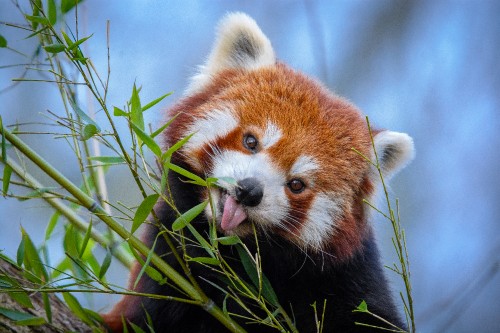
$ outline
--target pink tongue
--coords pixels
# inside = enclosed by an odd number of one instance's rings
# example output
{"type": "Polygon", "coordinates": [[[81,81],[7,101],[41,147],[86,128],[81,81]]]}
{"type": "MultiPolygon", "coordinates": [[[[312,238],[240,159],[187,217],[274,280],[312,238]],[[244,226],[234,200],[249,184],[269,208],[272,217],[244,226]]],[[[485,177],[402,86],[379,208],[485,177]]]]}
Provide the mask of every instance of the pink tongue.
{"type": "Polygon", "coordinates": [[[225,202],[224,207],[221,224],[221,228],[225,231],[229,231],[235,228],[242,222],[247,218],[247,216],[243,209],[241,205],[235,201],[235,200],[232,196],[228,196],[225,202]]]}

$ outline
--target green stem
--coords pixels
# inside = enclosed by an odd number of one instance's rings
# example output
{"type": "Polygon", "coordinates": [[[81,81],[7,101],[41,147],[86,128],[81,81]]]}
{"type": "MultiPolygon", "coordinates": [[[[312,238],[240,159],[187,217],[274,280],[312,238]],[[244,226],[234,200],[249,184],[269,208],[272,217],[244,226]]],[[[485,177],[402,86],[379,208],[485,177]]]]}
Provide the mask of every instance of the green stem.
{"type": "MultiPolygon", "coordinates": [[[[41,197],[50,205],[68,219],[68,221],[83,232],[88,231],[89,224],[78,215],[60,199],[54,197],[53,194],[47,193],[42,193],[41,197]]],[[[117,244],[113,244],[109,239],[104,236],[96,229],[92,227],[90,237],[102,246],[111,250],[113,255],[127,268],[131,269],[134,262],[133,257],[120,246],[117,244]]],[[[20,166],[10,158],[7,158],[5,163],[11,167],[13,171],[31,187],[36,190],[37,189],[43,188],[43,186],[20,166]]]]}
{"type": "MultiPolygon", "coordinates": [[[[130,245],[140,253],[146,257],[150,254],[150,250],[146,245],[133,235],[106,213],[104,209],[92,198],[82,191],[69,180],[65,177],[20,139],[1,126],[0,133],[14,146],[40,168],[49,176],[70,193],[85,207],[105,223],[122,238],[128,241],[130,245]]],[[[188,295],[194,300],[199,302],[201,307],[213,316],[232,332],[244,332],[246,331],[233,320],[224,314],[222,310],[209,298],[200,290],[198,290],[188,281],[156,254],[152,254],[151,263],[168,278],[172,281],[188,295]]]]}

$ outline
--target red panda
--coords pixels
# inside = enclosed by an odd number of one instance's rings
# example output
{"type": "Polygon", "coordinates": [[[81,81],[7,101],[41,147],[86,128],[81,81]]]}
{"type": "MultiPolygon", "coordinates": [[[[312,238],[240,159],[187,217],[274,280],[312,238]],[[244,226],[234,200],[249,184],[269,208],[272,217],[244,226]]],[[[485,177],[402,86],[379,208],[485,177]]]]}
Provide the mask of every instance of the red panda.
{"type": "MultiPolygon", "coordinates": [[[[193,134],[189,140],[172,158],[172,162],[202,177],[232,178],[236,183],[209,190],[191,184],[177,174],[169,173],[170,194],[179,211],[184,212],[211,196],[214,210],[207,206],[206,211],[192,222],[200,232],[207,234],[209,221],[214,219],[221,235],[238,235],[250,248],[254,248],[253,225],[258,234],[262,268],[274,289],[281,305],[292,313],[296,326],[300,332],[317,332],[312,303],[327,300],[323,324],[325,332],[364,332],[372,329],[354,324],[358,322],[385,327],[383,322],[353,310],[364,300],[372,312],[401,328],[405,326],[391,297],[374,240],[372,229],[367,220],[370,214],[362,199],[371,198],[376,190],[378,175],[373,168],[358,152],[373,158],[372,142],[365,119],[351,103],[329,91],[321,84],[277,61],[271,43],[252,19],[241,12],[228,15],[221,21],[216,42],[206,62],[192,81],[182,99],[169,110],[168,117],[177,116],[165,133],[165,145],[169,147],[188,135],[193,134]]],[[[147,329],[146,317],[150,317],[156,332],[222,332],[226,329],[200,307],[184,303],[126,296],[103,318],[113,331],[122,331],[122,319],[147,329]]],[[[389,177],[406,165],[414,156],[413,140],[406,134],[377,129],[374,133],[374,141],[384,176],[389,177]]],[[[215,272],[201,265],[193,264],[191,268],[210,298],[221,305],[225,297],[221,292],[205,281],[215,278],[215,272]]],[[[138,292],[168,295],[179,295],[173,288],[159,285],[145,274],[136,288],[138,292]]],[[[159,202],[155,210],[162,223],[169,229],[178,215],[167,204],[159,202]]],[[[155,251],[177,269],[178,265],[169,253],[168,246],[158,239],[155,251]]],[[[235,317],[249,332],[272,332],[266,325],[249,325],[235,317]]],[[[148,245],[152,245],[158,230],[149,224],[143,238],[148,245]]],[[[203,249],[188,248],[190,257],[203,256],[203,249]]],[[[237,304],[232,304],[231,313],[242,313],[237,304]]],[[[139,270],[138,265],[131,275],[132,284],[139,270]]],[[[229,246],[220,250],[233,257],[229,246]]]]}

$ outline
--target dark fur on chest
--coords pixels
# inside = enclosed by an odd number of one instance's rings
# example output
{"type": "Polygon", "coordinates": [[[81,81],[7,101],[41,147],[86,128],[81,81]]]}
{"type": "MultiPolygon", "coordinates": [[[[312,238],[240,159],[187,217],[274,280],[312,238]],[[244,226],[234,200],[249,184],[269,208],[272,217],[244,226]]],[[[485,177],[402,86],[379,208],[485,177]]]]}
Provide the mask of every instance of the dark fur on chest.
{"type": "MultiPolygon", "coordinates": [[[[314,312],[312,304],[317,303],[318,317],[321,318],[323,303],[326,299],[326,307],[323,332],[361,332],[374,330],[369,328],[355,325],[355,321],[377,326],[385,326],[382,322],[370,316],[352,311],[364,300],[368,305],[369,310],[402,328],[406,327],[401,321],[391,298],[379,259],[379,254],[370,232],[358,252],[348,261],[340,262],[327,253],[305,253],[297,247],[277,236],[260,237],[259,244],[263,270],[277,295],[279,302],[295,322],[299,332],[317,332],[314,312]]],[[[127,311],[127,319],[142,327],[146,328],[146,317],[144,310],[150,314],[156,332],[222,332],[227,331],[218,321],[200,307],[178,302],[141,298],[139,303],[137,297],[134,302],[143,306],[127,311]]],[[[202,288],[215,303],[221,306],[224,299],[224,294],[206,282],[206,280],[225,287],[218,273],[197,263],[190,263],[190,269],[202,288]]],[[[199,203],[196,187],[179,180],[178,175],[171,175],[170,182],[171,190],[178,210],[183,212],[199,203]]],[[[183,296],[166,286],[160,286],[144,274],[136,291],[166,295],[183,296]]],[[[223,255],[241,278],[251,282],[238,259],[237,251],[231,246],[219,246],[223,255]]],[[[166,244],[159,237],[155,251],[177,270],[182,271],[166,244]]],[[[156,208],[156,212],[163,224],[169,228],[177,215],[164,203],[160,203],[156,208]]],[[[243,320],[236,319],[248,332],[277,332],[264,325],[248,324],[243,320]]],[[[201,234],[206,235],[208,230],[208,223],[203,214],[192,222],[201,234]]],[[[144,240],[151,246],[157,232],[156,227],[148,226],[144,240]]],[[[206,256],[206,252],[198,247],[190,246],[188,250],[191,257],[206,256]]],[[[247,315],[240,306],[233,302],[228,302],[228,311],[247,315]]],[[[251,250],[255,252],[255,241],[253,237],[244,242],[251,250]]]]}

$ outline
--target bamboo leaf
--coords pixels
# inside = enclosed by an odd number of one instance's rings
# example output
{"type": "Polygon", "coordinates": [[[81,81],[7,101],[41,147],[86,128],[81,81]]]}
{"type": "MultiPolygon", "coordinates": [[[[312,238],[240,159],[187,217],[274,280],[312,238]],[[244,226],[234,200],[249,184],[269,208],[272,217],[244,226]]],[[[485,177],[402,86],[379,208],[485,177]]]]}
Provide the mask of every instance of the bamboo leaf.
{"type": "Polygon", "coordinates": [[[6,39],[1,34],[0,37],[0,48],[4,48],[7,47],[8,44],[6,39]]]}
{"type": "Polygon", "coordinates": [[[43,47],[47,52],[52,53],[59,53],[65,51],[66,47],[64,44],[56,43],[54,44],[52,44],[44,46],[43,47]]]}
{"type": "Polygon", "coordinates": [[[86,41],[94,35],[92,33],[91,35],[80,39],[76,41],[70,45],[68,45],[68,50],[71,51],[73,50],[86,41]]]}
{"type": "Polygon", "coordinates": [[[199,263],[211,265],[219,265],[220,263],[220,262],[217,258],[209,257],[196,257],[194,258],[189,258],[189,261],[199,262],[199,263]]]}
{"type": "Polygon", "coordinates": [[[36,276],[44,281],[48,281],[48,274],[43,264],[38,252],[35,247],[29,236],[23,228],[21,228],[22,236],[24,243],[24,252],[25,250],[24,259],[24,263],[26,268],[30,271],[36,276]]]}
{"type": "Polygon", "coordinates": [[[91,160],[100,162],[106,165],[116,164],[120,164],[125,163],[125,159],[123,157],[119,156],[95,156],[88,158],[91,160]]]}
{"type": "Polygon", "coordinates": [[[92,219],[91,219],[88,227],[85,234],[82,244],[79,254],[79,258],[82,258],[85,251],[87,247],[90,237],[92,229],[92,219]]]}
{"type": "Polygon", "coordinates": [[[208,201],[203,201],[203,202],[193,207],[184,213],[175,220],[172,225],[172,229],[173,231],[177,231],[183,228],[187,225],[195,218],[204,210],[208,203],[208,201]]]}
{"type": "Polygon", "coordinates": [[[92,137],[98,133],[99,133],[99,129],[93,124],[86,124],[84,128],[82,138],[84,139],[82,140],[87,140],[92,137]]]}
{"type": "Polygon", "coordinates": [[[28,320],[36,318],[40,318],[28,313],[18,311],[0,306],[0,314],[12,320],[17,322],[18,321],[28,320]]]}
{"type": "Polygon", "coordinates": [[[61,10],[63,14],[67,13],[79,3],[83,1],[84,0],[62,0],[61,3],[61,10]]]}
{"type": "Polygon", "coordinates": [[[216,238],[215,240],[224,245],[233,245],[241,243],[241,242],[240,238],[236,235],[231,235],[233,236],[228,236],[216,238]]]}
{"type": "Polygon", "coordinates": [[[57,211],[55,211],[53,215],[51,217],[47,226],[45,234],[45,241],[49,240],[51,235],[53,231],[56,226],[60,216],[60,213],[57,211]]]}
{"type": "Polygon", "coordinates": [[[47,323],[45,319],[41,317],[35,317],[31,318],[22,320],[15,321],[15,324],[19,326],[38,326],[43,325],[47,323]]]}
{"type": "Polygon", "coordinates": [[[355,311],[364,312],[368,312],[368,308],[367,303],[363,300],[358,306],[355,311]]]}
{"type": "MultiPolygon", "coordinates": [[[[236,248],[240,257],[243,266],[247,274],[256,288],[259,288],[260,285],[259,280],[259,275],[257,271],[257,268],[254,262],[250,257],[243,247],[238,245],[236,248]]],[[[279,302],[277,296],[268,279],[261,272],[261,282],[262,288],[261,292],[265,299],[275,306],[279,306],[279,302]]]]}
{"type": "Polygon", "coordinates": [[[171,95],[173,93],[171,92],[168,93],[154,100],[147,104],[143,107],[142,108],[142,112],[143,112],[147,110],[157,104],[165,98],[171,95]]]}
{"type": "Polygon", "coordinates": [[[194,184],[202,186],[206,186],[207,185],[205,180],[204,180],[200,177],[186,170],[181,167],[171,163],[166,163],[165,165],[171,170],[188,178],[192,180],[194,184]]]}
{"type": "Polygon", "coordinates": [[[133,123],[131,123],[132,128],[135,133],[141,140],[157,157],[161,157],[161,149],[159,145],[155,142],[153,138],[152,138],[136,125],[133,123]]]}
{"type": "Polygon", "coordinates": [[[1,146],[1,151],[2,155],[1,158],[3,163],[5,163],[7,162],[6,143],[5,135],[2,134],[4,133],[3,122],[1,115],[0,117],[0,127],[2,131],[1,146]]]}
{"type": "Polygon", "coordinates": [[[133,234],[142,224],[147,218],[158,200],[159,196],[159,194],[153,194],[146,197],[139,206],[134,216],[131,232],[133,234]]]}
{"type": "Polygon", "coordinates": [[[76,298],[68,292],[63,292],[65,293],[62,293],[64,299],[66,303],[72,312],[79,318],[86,323],[89,324],[91,323],[91,319],[87,316],[87,314],[76,298]]]}
{"type": "Polygon", "coordinates": [[[56,5],[54,0],[48,0],[48,18],[51,25],[53,25],[56,23],[57,19],[57,12],[56,5]]]}
{"type": "Polygon", "coordinates": [[[130,112],[131,122],[143,131],[145,130],[144,122],[141,105],[139,94],[135,84],[134,82],[132,95],[130,101],[130,106],[131,110],[130,112]]]}
{"type": "Polygon", "coordinates": [[[162,133],[164,129],[171,125],[172,122],[178,117],[180,113],[178,113],[173,117],[166,123],[163,125],[158,129],[151,134],[151,138],[152,136],[153,138],[162,133]]]}
{"type": "Polygon", "coordinates": [[[114,110],[113,112],[114,116],[122,116],[126,117],[130,114],[117,107],[114,107],[113,110],[114,110]]]}
{"type": "Polygon", "coordinates": [[[101,280],[105,275],[110,266],[112,259],[112,254],[108,247],[107,252],[107,253],[100,268],[98,276],[101,280]]]}
{"type": "Polygon", "coordinates": [[[162,154],[161,159],[163,161],[164,161],[168,158],[176,151],[182,147],[194,134],[195,133],[193,133],[189,135],[180,140],[170,147],[166,152],[162,154]]]}
{"type": "Polygon", "coordinates": [[[5,165],[4,168],[2,184],[3,186],[2,185],[3,196],[6,196],[9,188],[11,176],[13,171],[11,167],[9,165],[5,165]]]}
{"type": "Polygon", "coordinates": [[[33,15],[34,16],[29,15],[25,15],[25,18],[29,21],[33,23],[45,25],[47,25],[49,24],[49,20],[47,18],[39,16],[33,15]]]}
{"type": "Polygon", "coordinates": [[[9,296],[22,306],[26,308],[34,308],[34,307],[27,293],[23,292],[19,292],[15,291],[17,292],[8,292],[9,296]]]}

